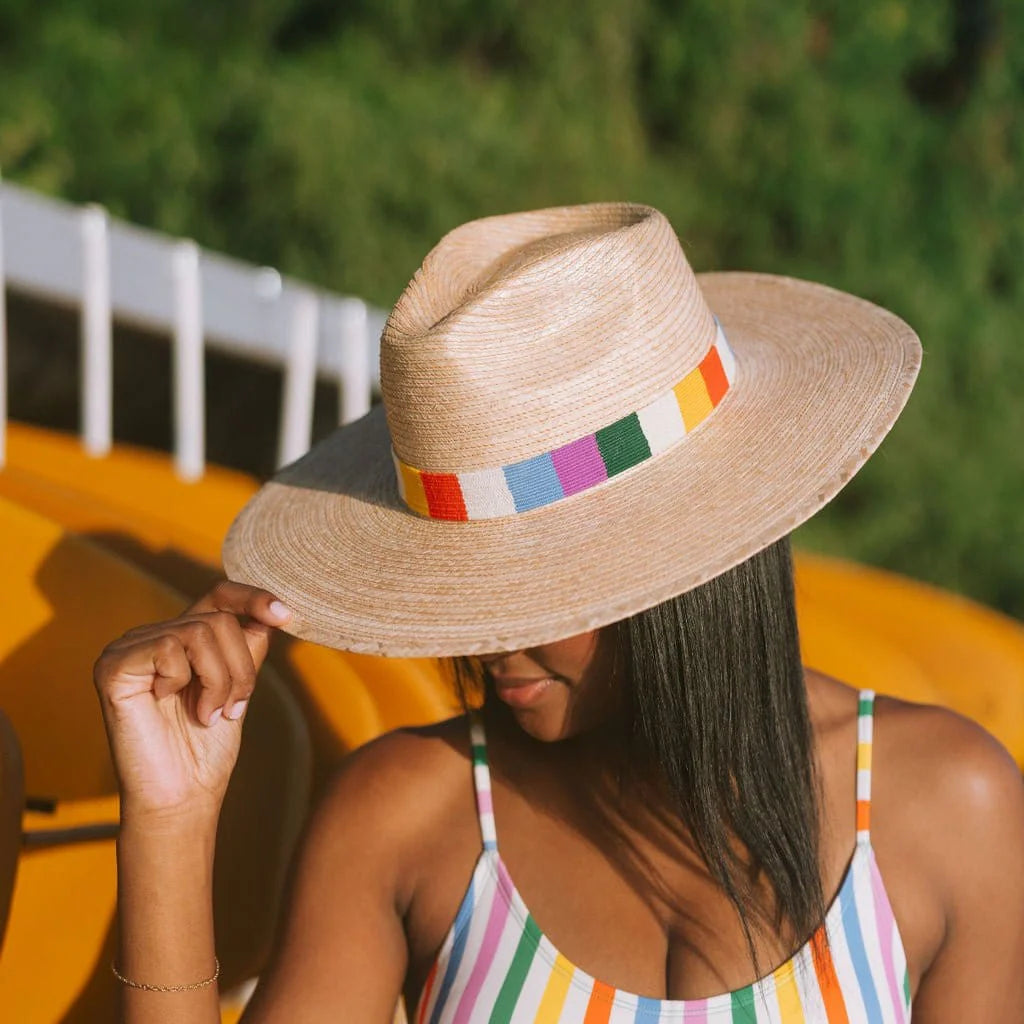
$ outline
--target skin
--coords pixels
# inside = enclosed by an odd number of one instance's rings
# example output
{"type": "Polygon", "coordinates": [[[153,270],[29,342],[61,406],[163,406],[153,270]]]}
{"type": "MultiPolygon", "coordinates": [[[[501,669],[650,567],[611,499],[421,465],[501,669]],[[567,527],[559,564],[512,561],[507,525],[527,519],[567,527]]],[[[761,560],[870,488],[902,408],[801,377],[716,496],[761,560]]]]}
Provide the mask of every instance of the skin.
{"type": "MultiPolygon", "coordinates": [[[[607,633],[589,633],[527,650],[486,656],[489,669],[500,680],[551,678],[532,706],[487,708],[488,738],[500,852],[528,907],[555,946],[589,973],[622,989],[662,998],[695,998],[745,986],[754,976],[736,914],[687,843],[685,829],[664,827],[655,801],[609,783],[607,750],[620,700],[607,633]],[[645,871],[629,870],[631,851],[639,854],[645,871]]],[[[412,1007],[462,898],[481,846],[474,806],[466,722],[457,718],[433,727],[387,734],[346,759],[312,819],[295,862],[275,953],[243,1018],[245,1024],[310,1024],[344,1019],[389,1022],[400,993],[412,1007]]],[[[94,674],[122,787],[123,824],[119,843],[121,968],[129,977],[166,983],[203,978],[210,973],[213,951],[209,877],[216,823],[244,720],[215,715],[250,694],[272,627],[283,623],[267,593],[229,583],[208,596],[180,619],[135,631],[106,648],[94,674]]],[[[987,732],[951,711],[878,697],[875,716],[872,841],[908,957],[916,1023],[1011,1021],[1024,1000],[1024,788],[1012,758],[987,732]]],[[[827,902],[836,893],[854,847],[856,690],[807,668],[805,678],[822,784],[821,875],[827,902]]],[[[211,1024],[218,1020],[214,987],[176,995],[127,992],[124,1021],[211,1024]]],[[[792,954],[801,937],[758,933],[755,944],[761,964],[772,968],[792,954]]]]}

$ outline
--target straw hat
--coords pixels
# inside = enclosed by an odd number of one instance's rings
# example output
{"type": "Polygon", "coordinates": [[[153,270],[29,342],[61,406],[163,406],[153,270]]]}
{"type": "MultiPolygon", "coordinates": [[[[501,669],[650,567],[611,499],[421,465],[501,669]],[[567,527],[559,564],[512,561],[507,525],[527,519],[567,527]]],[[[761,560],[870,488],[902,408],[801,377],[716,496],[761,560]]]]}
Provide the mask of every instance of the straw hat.
{"type": "Polygon", "coordinates": [[[874,304],[817,284],[754,272],[694,275],[665,216],[646,206],[608,202],[473,220],[449,233],[431,252],[392,310],[381,339],[382,406],[337,431],[264,485],[239,515],[224,542],[224,563],[231,578],[268,588],[292,608],[291,633],[337,648],[396,656],[438,656],[522,649],[609,624],[697,586],[754,554],[803,522],[837,493],[878,446],[906,402],[920,365],[921,345],[909,325],[874,304]]]}

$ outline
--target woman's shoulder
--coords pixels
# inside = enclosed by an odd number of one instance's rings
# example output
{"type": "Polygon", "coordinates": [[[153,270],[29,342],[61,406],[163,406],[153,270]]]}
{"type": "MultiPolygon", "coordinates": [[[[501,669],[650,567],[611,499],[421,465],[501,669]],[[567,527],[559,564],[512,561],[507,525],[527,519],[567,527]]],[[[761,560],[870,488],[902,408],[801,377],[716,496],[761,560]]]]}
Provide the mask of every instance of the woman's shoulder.
{"type": "MultiPolygon", "coordinates": [[[[1019,767],[1002,744],[978,724],[950,709],[879,696],[876,700],[872,795],[872,842],[910,955],[915,953],[918,975],[931,978],[917,993],[939,1006],[966,976],[982,979],[1000,960],[974,962],[964,950],[964,936],[1014,957],[1021,948],[1021,909],[1024,905],[1024,784],[1019,767]]],[[[997,974],[992,983],[1003,986],[1007,979],[997,974]]]]}
{"type": "Polygon", "coordinates": [[[391,818],[400,816],[416,818],[449,802],[454,794],[464,796],[470,779],[469,771],[470,751],[468,716],[458,715],[443,721],[424,726],[399,728],[380,735],[346,756],[333,774],[324,801],[361,806],[368,812],[391,818]]]}
{"type": "Polygon", "coordinates": [[[1018,765],[998,740],[975,722],[951,709],[879,695],[876,699],[872,780],[872,841],[907,939],[917,935],[918,962],[926,971],[937,959],[953,929],[976,926],[987,912],[996,916],[1000,897],[1018,901],[1024,894],[1020,881],[1024,865],[1024,787],[1018,765]]]}
{"type": "Polygon", "coordinates": [[[873,821],[895,833],[918,871],[931,878],[949,908],[969,886],[972,873],[1001,866],[1007,871],[1020,869],[1024,855],[1024,785],[1019,767],[1007,749],[979,724],[948,708],[880,696],[876,698],[873,767],[873,821]]]}
{"type": "Polygon", "coordinates": [[[388,834],[396,847],[421,848],[429,837],[473,815],[474,806],[468,716],[463,714],[429,725],[395,729],[373,739],[345,757],[333,775],[322,799],[322,811],[336,820],[340,829],[371,830],[388,834]]]}
{"type": "Polygon", "coordinates": [[[917,703],[879,694],[875,701],[874,757],[875,774],[885,776],[885,789],[903,804],[923,806],[937,823],[971,822],[977,826],[1024,808],[1021,804],[1022,781],[1020,769],[1007,749],[993,735],[971,719],[947,707],[917,703]]]}
{"type": "Polygon", "coordinates": [[[395,902],[403,904],[410,899],[424,858],[429,858],[440,837],[461,836],[471,845],[475,837],[476,822],[468,725],[465,714],[428,726],[397,729],[379,736],[346,756],[329,780],[311,820],[308,839],[325,856],[340,866],[361,858],[373,860],[380,872],[396,880],[395,902]]]}
{"type": "MultiPolygon", "coordinates": [[[[950,708],[875,695],[871,772],[870,840],[917,979],[928,970],[943,947],[952,927],[971,919],[983,903],[995,914],[992,892],[1002,891],[1006,899],[1016,899],[1024,872],[1024,790],[1020,770],[1007,750],[981,726],[950,708]]],[[[859,691],[833,679],[815,674],[807,678],[812,711],[830,741],[827,746],[834,763],[849,765],[856,736],[859,691]]],[[[842,807],[850,798],[844,782],[842,807]]]]}
{"type": "MultiPolygon", "coordinates": [[[[1005,747],[982,726],[951,708],[914,702],[876,692],[873,715],[872,770],[872,819],[913,821],[916,835],[925,836],[969,822],[975,829],[998,828],[1007,815],[1023,814],[1021,770],[1005,747]]],[[[853,733],[860,705],[858,689],[821,673],[808,673],[809,693],[813,714],[825,735],[835,734],[845,747],[853,733]]]]}
{"type": "MultiPolygon", "coordinates": [[[[984,814],[1005,805],[1005,799],[1015,797],[1021,785],[1020,769],[1004,746],[980,725],[949,707],[914,702],[876,692],[873,714],[873,791],[876,799],[923,807],[936,820],[965,813],[984,814]]],[[[860,690],[825,674],[808,670],[808,691],[812,714],[818,729],[846,747],[856,727],[860,690]]]]}

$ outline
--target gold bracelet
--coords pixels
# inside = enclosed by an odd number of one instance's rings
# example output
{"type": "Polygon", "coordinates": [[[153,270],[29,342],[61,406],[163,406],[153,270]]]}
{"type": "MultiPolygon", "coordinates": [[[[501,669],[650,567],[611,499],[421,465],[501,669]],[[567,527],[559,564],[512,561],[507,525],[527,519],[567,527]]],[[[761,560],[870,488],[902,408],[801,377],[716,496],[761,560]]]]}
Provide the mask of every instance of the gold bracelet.
{"type": "Polygon", "coordinates": [[[179,992],[197,990],[213,984],[219,977],[220,967],[219,960],[215,957],[215,970],[212,976],[202,981],[189,984],[170,986],[148,984],[134,981],[122,975],[118,970],[114,961],[111,962],[111,969],[116,978],[123,984],[135,989],[157,992],[179,992]]]}

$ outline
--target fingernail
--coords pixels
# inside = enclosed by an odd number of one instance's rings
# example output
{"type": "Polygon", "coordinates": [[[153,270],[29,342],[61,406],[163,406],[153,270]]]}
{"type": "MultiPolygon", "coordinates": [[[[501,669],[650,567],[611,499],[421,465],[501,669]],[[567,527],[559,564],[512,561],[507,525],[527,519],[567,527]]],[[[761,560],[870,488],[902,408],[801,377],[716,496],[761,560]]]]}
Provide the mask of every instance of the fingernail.
{"type": "Polygon", "coordinates": [[[248,699],[236,701],[226,713],[226,717],[231,720],[237,720],[244,712],[248,703],[248,699]]]}
{"type": "Polygon", "coordinates": [[[273,616],[281,620],[284,620],[290,617],[291,613],[289,609],[281,602],[276,599],[269,604],[269,609],[273,616]]]}
{"type": "Polygon", "coordinates": [[[208,727],[212,727],[221,717],[224,708],[217,708],[210,716],[208,722],[208,727]]]}

